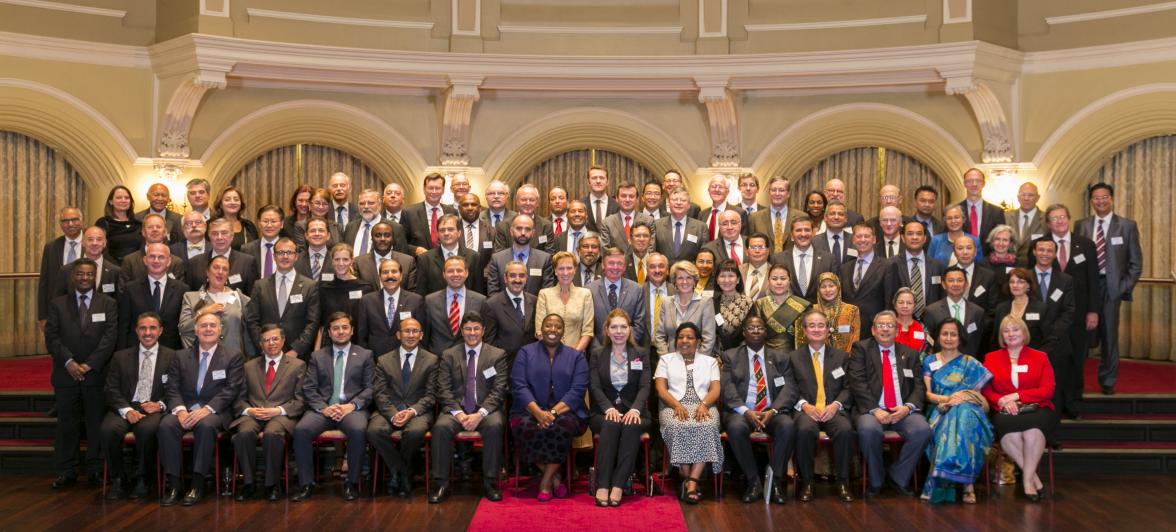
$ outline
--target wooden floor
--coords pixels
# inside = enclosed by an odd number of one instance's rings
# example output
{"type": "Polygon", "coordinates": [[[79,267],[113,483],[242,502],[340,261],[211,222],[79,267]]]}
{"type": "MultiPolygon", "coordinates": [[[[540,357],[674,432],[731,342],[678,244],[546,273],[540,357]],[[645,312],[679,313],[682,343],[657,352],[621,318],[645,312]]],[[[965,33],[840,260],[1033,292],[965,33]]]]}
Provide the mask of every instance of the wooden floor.
{"type": "MultiPolygon", "coordinates": [[[[874,501],[845,504],[836,500],[829,488],[818,489],[818,499],[808,505],[791,501],[785,506],[743,505],[732,492],[722,504],[711,499],[696,507],[683,506],[683,515],[690,530],[958,530],[1066,530],[1176,530],[1176,520],[1171,513],[1176,504],[1176,476],[1136,476],[1059,477],[1057,495],[1038,504],[1028,503],[1007,487],[988,498],[980,489],[980,503],[974,506],[954,505],[931,506],[910,498],[887,495],[874,501]]],[[[131,529],[139,531],[192,528],[205,532],[222,529],[308,529],[337,530],[403,529],[445,531],[466,529],[479,502],[475,488],[458,486],[457,493],[442,505],[429,505],[421,494],[409,502],[386,497],[346,503],[339,498],[339,483],[320,489],[310,503],[253,501],[238,504],[226,498],[208,499],[194,507],[161,508],[157,503],[105,502],[96,490],[80,486],[56,494],[48,489],[49,477],[0,477],[0,530],[26,530],[131,529]]],[[[579,492],[586,511],[600,511],[604,519],[609,511],[591,508],[591,498],[579,492]]]]}

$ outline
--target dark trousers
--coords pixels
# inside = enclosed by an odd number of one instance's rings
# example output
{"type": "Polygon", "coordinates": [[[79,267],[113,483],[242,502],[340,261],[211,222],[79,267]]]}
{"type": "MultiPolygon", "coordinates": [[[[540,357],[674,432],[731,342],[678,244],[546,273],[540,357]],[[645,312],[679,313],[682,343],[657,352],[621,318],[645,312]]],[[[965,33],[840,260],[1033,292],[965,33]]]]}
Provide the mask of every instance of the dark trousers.
{"type": "MultiPolygon", "coordinates": [[[[455,417],[448,414],[442,414],[432,427],[431,451],[432,455],[432,479],[440,486],[448,485],[449,473],[454,453],[454,436],[464,430],[455,417]]],[[[475,430],[481,435],[483,444],[482,458],[483,482],[487,484],[494,483],[497,479],[502,459],[504,430],[506,426],[505,415],[500,411],[496,411],[483,418],[475,430]]]]}
{"type": "Polygon", "coordinates": [[[265,459],[265,471],[264,486],[273,487],[281,476],[282,468],[285,464],[286,439],[290,434],[285,423],[293,423],[287,418],[276,418],[261,422],[251,417],[243,417],[235,427],[236,431],[232,437],[232,442],[240,469],[244,476],[245,484],[253,484],[257,458],[257,446],[258,434],[262,434],[261,441],[265,459]]]}
{"type": "Polygon", "coordinates": [[[1084,370],[1082,366],[1084,357],[1071,351],[1050,350],[1047,354],[1054,372],[1055,382],[1055,393],[1052,401],[1059,412],[1078,413],[1081,396],[1081,388],[1083,381],[1082,374],[1084,370]]]}
{"type": "MultiPolygon", "coordinates": [[[[753,426],[745,416],[730,412],[725,414],[724,424],[728,437],[728,442],[737,463],[751,485],[759,483],[760,473],[754,457],[750,436],[753,431],[753,426]]],[[[776,414],[765,427],[765,432],[773,437],[772,452],[768,462],[772,469],[774,478],[784,479],[787,472],[786,465],[793,453],[795,441],[796,425],[791,418],[786,415],[776,414]]]]}
{"type": "Polygon", "coordinates": [[[839,413],[830,420],[819,424],[803,412],[797,412],[793,419],[796,429],[796,450],[797,468],[801,479],[806,483],[813,482],[815,453],[819,434],[822,430],[831,438],[834,465],[838,480],[843,481],[848,480],[849,469],[853,439],[853,429],[847,416],[839,413]]]}
{"type": "Polygon", "coordinates": [[[902,436],[904,440],[898,460],[889,469],[890,476],[899,486],[910,487],[910,480],[931,436],[931,430],[926,420],[922,415],[915,413],[910,414],[897,423],[882,426],[874,415],[868,413],[857,417],[857,430],[860,450],[865,454],[871,488],[880,488],[884,482],[883,458],[882,453],[884,430],[893,430],[902,436]]]}
{"type": "Polygon", "coordinates": [[[432,424],[432,414],[415,416],[403,427],[394,427],[389,419],[379,414],[371,417],[366,428],[367,439],[380,455],[381,459],[387,464],[390,471],[400,474],[410,479],[412,475],[412,460],[416,452],[422,448],[424,437],[432,424]],[[399,450],[391,439],[391,435],[395,432],[400,432],[399,450]]]}
{"type": "Polygon", "coordinates": [[[595,435],[599,435],[599,443],[596,450],[596,489],[623,488],[631,476],[638,457],[642,450],[640,440],[642,434],[650,431],[651,420],[643,416],[638,424],[629,425],[605,420],[604,415],[594,414],[589,417],[589,426],[595,435]]]}
{"type": "MultiPolygon", "coordinates": [[[[212,472],[214,454],[218,434],[225,429],[225,423],[220,414],[210,414],[198,422],[191,430],[194,437],[192,448],[193,456],[193,474],[207,476],[212,472]]],[[[185,432],[177,416],[168,414],[161,420],[158,430],[159,447],[164,471],[168,477],[180,477],[182,473],[182,439],[185,432]]]]}
{"type": "Polygon", "coordinates": [[[158,445],[158,429],[165,414],[160,412],[147,415],[133,425],[113,411],[108,411],[102,422],[100,431],[103,451],[106,457],[110,478],[117,479],[126,477],[123,454],[123,445],[125,434],[130,431],[134,434],[136,454],[139,465],[137,474],[140,480],[149,485],[154,484],[158,445]]]}
{"type": "Polygon", "coordinates": [[[342,431],[347,439],[346,457],[348,466],[346,482],[353,484],[358,484],[366,455],[366,443],[364,439],[364,431],[367,425],[367,411],[353,411],[337,422],[317,412],[309,411],[303,414],[295,428],[293,438],[293,445],[299,476],[299,482],[302,486],[313,484],[315,476],[313,440],[324,431],[337,429],[342,431]]]}
{"type": "Polygon", "coordinates": [[[101,386],[79,386],[55,387],[55,404],[57,411],[57,422],[55,426],[54,459],[57,473],[76,477],[80,449],[81,433],[78,426],[83,424],[87,441],[92,443],[88,446],[85,456],[87,472],[91,474],[102,474],[102,465],[100,451],[100,427],[106,411],[104,394],[101,386]]]}

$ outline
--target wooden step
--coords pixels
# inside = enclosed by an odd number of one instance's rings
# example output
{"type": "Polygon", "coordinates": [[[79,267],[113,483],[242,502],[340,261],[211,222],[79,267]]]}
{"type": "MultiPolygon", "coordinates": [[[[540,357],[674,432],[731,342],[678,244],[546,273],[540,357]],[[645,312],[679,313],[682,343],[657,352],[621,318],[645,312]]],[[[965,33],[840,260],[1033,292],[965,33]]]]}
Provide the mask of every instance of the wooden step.
{"type": "Polygon", "coordinates": [[[1176,419],[1155,419],[1126,417],[1117,419],[1096,419],[1062,420],[1057,436],[1064,442],[1081,441],[1163,442],[1176,442],[1176,419]]]}

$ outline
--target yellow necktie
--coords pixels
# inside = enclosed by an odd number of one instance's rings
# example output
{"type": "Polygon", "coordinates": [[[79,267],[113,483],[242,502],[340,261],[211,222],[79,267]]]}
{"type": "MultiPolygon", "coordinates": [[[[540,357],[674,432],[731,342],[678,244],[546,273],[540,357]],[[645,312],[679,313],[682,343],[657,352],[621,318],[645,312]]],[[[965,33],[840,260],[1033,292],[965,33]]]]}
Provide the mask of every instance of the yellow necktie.
{"type": "Polygon", "coordinates": [[[823,381],[823,373],[822,366],[819,359],[820,355],[819,351],[812,354],[812,361],[815,374],[817,387],[816,396],[815,407],[819,413],[823,413],[826,406],[826,399],[823,381]]]}
{"type": "Polygon", "coordinates": [[[778,253],[783,251],[783,247],[784,239],[782,217],[779,213],[774,216],[773,241],[773,250],[778,253]]]}
{"type": "Polygon", "coordinates": [[[653,323],[654,327],[660,326],[660,310],[662,305],[661,288],[655,289],[655,294],[653,310],[653,323]]]}
{"type": "Polygon", "coordinates": [[[637,270],[636,275],[637,279],[635,280],[640,284],[645,282],[645,275],[644,264],[642,260],[637,260],[636,262],[637,270]]]}

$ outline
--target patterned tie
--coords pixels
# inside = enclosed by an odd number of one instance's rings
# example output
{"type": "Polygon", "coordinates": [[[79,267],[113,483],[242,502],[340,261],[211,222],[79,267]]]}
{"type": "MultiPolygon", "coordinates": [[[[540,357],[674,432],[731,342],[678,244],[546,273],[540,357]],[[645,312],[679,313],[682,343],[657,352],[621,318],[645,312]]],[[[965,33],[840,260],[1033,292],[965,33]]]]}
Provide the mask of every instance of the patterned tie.
{"type": "Polygon", "coordinates": [[[430,222],[430,242],[432,247],[436,247],[438,239],[437,227],[438,215],[438,208],[433,206],[430,222]]]}
{"type": "Polygon", "coordinates": [[[162,289],[160,281],[154,281],[154,287],[151,294],[153,307],[154,311],[159,312],[161,305],[161,301],[162,289]]]}
{"type": "Polygon", "coordinates": [[[554,221],[555,225],[555,228],[554,232],[557,237],[563,232],[562,223],[562,218],[557,217],[554,221]]]}
{"type": "Polygon", "coordinates": [[[340,227],[344,227],[346,224],[346,208],[341,206],[336,208],[337,212],[336,221],[340,227]]]}
{"type": "Polygon", "coordinates": [[[494,214],[493,216],[494,218],[493,223],[496,228],[501,221],[501,217],[503,216],[499,213],[500,214],[494,214]]]}
{"type": "Polygon", "coordinates": [[[370,232],[371,222],[365,222],[361,238],[361,249],[360,254],[366,254],[368,250],[370,238],[370,232]]]}
{"type": "Polygon", "coordinates": [[[478,248],[476,242],[476,238],[473,225],[467,225],[466,240],[466,245],[467,249],[476,251],[478,248]]]}
{"type": "Polygon", "coordinates": [[[960,314],[960,304],[955,302],[952,306],[952,315],[953,319],[962,323],[962,320],[960,314]]]}
{"type": "Polygon", "coordinates": [[[975,203],[970,208],[970,233],[974,236],[979,237],[979,218],[975,203]]]}
{"type": "Polygon", "coordinates": [[[203,386],[207,371],[210,354],[208,351],[203,351],[198,364],[198,374],[195,388],[197,397],[199,396],[203,386]]]}
{"type": "Polygon", "coordinates": [[[741,261],[738,254],[737,249],[737,241],[732,241],[730,245],[730,250],[729,255],[731,259],[735,262],[736,266],[741,265],[741,261]]]}
{"type": "Polygon", "coordinates": [[[277,295],[279,310],[279,318],[283,315],[288,302],[288,293],[287,278],[285,274],[279,274],[279,283],[277,295]]]}
{"type": "Polygon", "coordinates": [[[615,283],[609,285],[608,300],[611,311],[617,308],[618,300],[617,292],[615,283]]]}
{"type": "Polygon", "coordinates": [[[753,373],[756,380],[756,401],[753,409],[758,412],[765,410],[768,404],[767,399],[767,390],[766,381],[761,361],[760,355],[758,353],[754,355],[753,368],[753,373]]]}
{"type": "Polygon", "coordinates": [[[915,298],[915,303],[914,316],[921,316],[925,307],[924,290],[921,271],[918,258],[911,258],[912,264],[910,268],[910,288],[915,298]]]}
{"type": "Polygon", "coordinates": [[[476,384],[477,377],[476,362],[476,351],[472,349],[468,349],[467,355],[465,381],[465,391],[463,399],[462,407],[465,413],[471,414],[477,411],[476,384]]]}
{"type": "Polygon", "coordinates": [[[747,295],[753,299],[757,297],[761,284],[759,270],[753,267],[749,267],[750,271],[749,272],[751,279],[748,288],[747,295]]]}
{"type": "Polygon", "coordinates": [[[1058,249],[1058,253],[1057,257],[1059,264],[1063,271],[1067,268],[1068,258],[1068,254],[1066,250],[1066,240],[1062,239],[1057,242],[1058,249]]]}
{"type": "Polygon", "coordinates": [[[636,280],[639,284],[643,284],[645,281],[645,275],[644,260],[636,260],[636,280]]]}
{"type": "Polygon", "coordinates": [[[783,214],[777,210],[773,227],[773,251],[778,253],[783,251],[785,238],[783,230],[783,214]]]}
{"type": "Polygon", "coordinates": [[[459,293],[454,293],[452,301],[449,310],[449,323],[452,333],[455,337],[458,335],[460,328],[460,308],[458,300],[459,296],[459,293]]]}
{"type": "Polygon", "coordinates": [[[521,305],[522,301],[522,297],[514,297],[512,298],[516,311],[516,312],[519,317],[521,321],[525,321],[525,313],[521,305]]]}
{"type": "Polygon", "coordinates": [[[338,404],[343,396],[345,365],[345,352],[341,350],[337,350],[334,357],[332,392],[329,402],[330,405],[338,404]]]}
{"type": "Polygon", "coordinates": [[[893,369],[889,353],[890,349],[882,349],[882,365],[883,395],[884,405],[887,410],[892,410],[898,406],[897,394],[894,385],[893,369]]]}
{"type": "Polygon", "coordinates": [[[65,264],[73,263],[77,258],[77,242],[69,241],[69,251],[68,251],[65,264]]]}
{"type": "Polygon", "coordinates": [[[1039,272],[1039,277],[1040,279],[1039,284],[1042,301],[1046,301],[1048,293],[1048,284],[1047,277],[1049,274],[1049,272],[1039,272]]]}
{"type": "Polygon", "coordinates": [[[631,215],[625,215],[624,220],[625,238],[626,242],[630,242],[631,226],[631,215]]]}
{"type": "Polygon", "coordinates": [[[265,254],[263,276],[268,278],[272,275],[274,259],[273,254],[273,243],[267,243],[266,245],[267,249],[265,254]]]}
{"type": "Polygon", "coordinates": [[[1028,214],[1023,214],[1022,220],[1022,224],[1020,230],[1020,235],[1021,240],[1025,240],[1026,234],[1027,229],[1028,231],[1029,225],[1029,218],[1028,214]]]}
{"type": "Polygon", "coordinates": [[[88,296],[84,294],[79,296],[79,316],[81,325],[84,327],[87,321],[89,307],[87,301],[88,296]]]}
{"type": "Polygon", "coordinates": [[[154,352],[146,350],[143,354],[143,360],[139,369],[137,385],[132,400],[140,403],[149,401],[151,394],[154,375],[154,352]]]}
{"type": "Polygon", "coordinates": [[[814,405],[818,413],[823,413],[826,406],[826,398],[823,380],[823,371],[820,359],[821,353],[818,351],[813,353],[812,357],[812,361],[815,377],[817,387],[815,401],[814,405]]]}
{"type": "Polygon", "coordinates": [[[1095,236],[1096,250],[1098,265],[1100,273],[1105,273],[1107,261],[1106,258],[1106,245],[1102,219],[1098,219],[1095,236]]]}
{"type": "Polygon", "coordinates": [[[833,235],[834,242],[832,248],[832,253],[835,260],[835,264],[840,265],[842,261],[843,257],[841,251],[841,247],[840,236],[842,236],[838,234],[833,235]]]}
{"type": "Polygon", "coordinates": [[[673,241],[673,253],[676,258],[679,254],[682,240],[682,221],[675,222],[675,227],[673,241]]]}
{"type": "Polygon", "coordinates": [[[860,288],[861,282],[863,277],[863,273],[865,268],[865,259],[857,259],[857,265],[856,272],[854,277],[853,282],[855,289],[860,288]]]}
{"type": "Polygon", "coordinates": [[[896,241],[892,240],[888,242],[888,252],[887,257],[889,258],[894,256],[896,252],[895,246],[895,242],[896,241]]]}
{"type": "Polygon", "coordinates": [[[270,359],[268,366],[265,377],[265,390],[267,394],[271,391],[273,382],[276,372],[276,362],[270,359]]]}
{"type": "Polygon", "coordinates": [[[393,296],[389,296],[387,303],[386,313],[389,330],[391,330],[393,326],[394,322],[396,318],[396,301],[393,296]]]}
{"type": "Polygon", "coordinates": [[[797,269],[798,285],[800,288],[802,294],[806,294],[808,286],[808,275],[806,261],[807,253],[801,253],[799,257],[799,265],[797,269]]]}
{"type": "Polygon", "coordinates": [[[321,270],[322,264],[321,253],[316,252],[312,254],[312,271],[311,269],[312,276],[316,281],[320,279],[321,270]]]}

